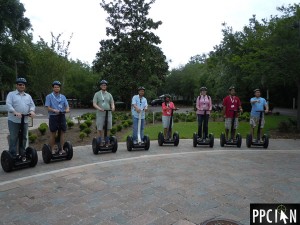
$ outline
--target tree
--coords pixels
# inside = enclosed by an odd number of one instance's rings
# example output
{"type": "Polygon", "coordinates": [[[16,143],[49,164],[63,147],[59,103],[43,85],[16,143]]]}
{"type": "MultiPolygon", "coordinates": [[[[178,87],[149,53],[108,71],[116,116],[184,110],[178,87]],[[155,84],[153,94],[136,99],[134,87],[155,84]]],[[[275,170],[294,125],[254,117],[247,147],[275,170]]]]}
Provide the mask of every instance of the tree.
{"type": "Polygon", "coordinates": [[[110,15],[107,19],[110,26],[106,28],[106,35],[113,38],[100,41],[101,46],[99,51],[96,55],[96,59],[93,63],[94,70],[103,74],[102,78],[107,79],[111,85],[112,91],[118,92],[119,98],[129,104],[131,96],[137,92],[136,90],[138,86],[145,86],[147,90],[147,95],[155,95],[157,89],[163,82],[168,71],[168,65],[166,61],[166,57],[158,46],[161,42],[159,38],[151,31],[158,28],[162,23],[161,21],[155,22],[151,19],[147,17],[149,13],[150,7],[156,0],[114,0],[110,2],[102,0],[101,7],[110,15]]]}
{"type": "Polygon", "coordinates": [[[0,83],[1,97],[3,98],[4,93],[11,89],[12,84],[15,82],[15,67],[16,61],[21,60],[23,56],[20,51],[18,47],[22,42],[31,37],[29,33],[31,26],[29,19],[24,16],[25,9],[22,3],[18,0],[0,0],[0,83]]]}

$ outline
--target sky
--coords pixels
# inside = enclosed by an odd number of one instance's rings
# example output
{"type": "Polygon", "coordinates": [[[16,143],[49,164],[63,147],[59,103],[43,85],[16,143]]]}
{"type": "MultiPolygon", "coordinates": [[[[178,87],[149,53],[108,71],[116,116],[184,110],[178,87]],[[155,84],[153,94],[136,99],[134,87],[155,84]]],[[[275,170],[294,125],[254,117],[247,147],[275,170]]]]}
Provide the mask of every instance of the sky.
{"type": "MultiPolygon", "coordinates": [[[[212,51],[214,46],[219,44],[222,39],[222,23],[226,22],[228,26],[232,27],[234,31],[241,31],[245,25],[249,25],[249,20],[254,14],[259,21],[264,18],[269,19],[271,15],[278,15],[277,7],[282,5],[286,6],[297,2],[290,0],[156,0],[149,12],[149,17],[156,21],[162,21],[162,25],[158,29],[153,32],[160,37],[162,42],[159,46],[162,50],[167,58],[170,68],[177,68],[186,64],[192,56],[212,51]]],[[[20,0],[26,9],[25,16],[30,19],[33,30],[34,41],[36,42],[41,36],[46,42],[51,43],[51,32],[56,36],[62,33],[61,41],[65,40],[67,42],[73,33],[69,49],[70,57],[74,60],[78,59],[83,62],[91,64],[100,48],[100,41],[107,38],[105,30],[107,26],[106,20],[107,14],[100,6],[100,0],[20,0]]]]}

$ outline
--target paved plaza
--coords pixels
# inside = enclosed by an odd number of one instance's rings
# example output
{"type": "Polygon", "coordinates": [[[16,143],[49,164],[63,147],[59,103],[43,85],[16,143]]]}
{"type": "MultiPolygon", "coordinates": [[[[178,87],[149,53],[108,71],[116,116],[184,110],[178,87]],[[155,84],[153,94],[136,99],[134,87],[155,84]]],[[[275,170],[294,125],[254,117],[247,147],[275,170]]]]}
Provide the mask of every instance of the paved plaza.
{"type": "Polygon", "coordinates": [[[137,151],[127,152],[125,143],[120,143],[117,153],[109,153],[94,155],[90,146],[74,147],[74,158],[70,161],[66,161],[44,164],[39,151],[39,161],[36,167],[6,173],[0,170],[0,224],[101,224],[113,225],[125,224],[132,225],[155,224],[159,225],[168,224],[185,225],[200,224],[205,221],[214,218],[224,218],[233,220],[245,225],[250,223],[250,203],[300,203],[300,140],[271,140],[268,150],[257,148],[248,149],[244,146],[240,149],[232,147],[221,148],[217,139],[214,148],[198,147],[192,147],[192,140],[180,140],[179,147],[169,146],[158,147],[157,141],[152,141],[149,151],[137,151]]]}

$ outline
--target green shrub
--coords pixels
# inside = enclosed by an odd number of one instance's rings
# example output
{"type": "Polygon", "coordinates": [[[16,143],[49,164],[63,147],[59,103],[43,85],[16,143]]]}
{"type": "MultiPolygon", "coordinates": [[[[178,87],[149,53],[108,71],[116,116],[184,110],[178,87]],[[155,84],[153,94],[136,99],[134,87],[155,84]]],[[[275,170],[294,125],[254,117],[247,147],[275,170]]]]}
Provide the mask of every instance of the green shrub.
{"type": "Polygon", "coordinates": [[[122,126],[120,123],[118,126],[117,124],[117,132],[121,131],[123,127],[122,126]]]}
{"type": "Polygon", "coordinates": [[[86,113],[82,115],[81,114],[81,119],[86,120],[95,120],[96,118],[96,113],[86,113]]]}
{"type": "Polygon", "coordinates": [[[85,132],[80,132],[79,137],[81,140],[85,139],[83,138],[87,136],[85,132]]]}
{"type": "Polygon", "coordinates": [[[129,126],[127,121],[123,121],[122,124],[123,127],[126,128],[129,126]]]}
{"type": "Polygon", "coordinates": [[[74,125],[74,122],[72,120],[68,119],[67,121],[67,125],[70,130],[74,125]]]}
{"type": "Polygon", "coordinates": [[[45,123],[41,123],[39,127],[38,128],[39,132],[40,130],[41,135],[45,135],[46,132],[48,128],[48,125],[45,123]]]}
{"type": "Polygon", "coordinates": [[[88,127],[84,129],[83,132],[86,133],[86,134],[88,137],[91,132],[91,129],[88,127]]]}
{"type": "Polygon", "coordinates": [[[128,119],[127,121],[129,126],[132,126],[133,123],[132,119],[128,119]]]}
{"type": "Polygon", "coordinates": [[[29,139],[30,143],[34,143],[38,136],[35,134],[31,134],[30,136],[29,134],[29,139]]]}
{"type": "Polygon", "coordinates": [[[86,123],[89,128],[92,124],[92,120],[89,119],[84,122],[85,123],[86,123]]]}
{"type": "Polygon", "coordinates": [[[116,134],[117,130],[115,127],[112,127],[112,129],[110,131],[111,134],[114,135],[116,134]]]}
{"type": "Polygon", "coordinates": [[[82,131],[86,128],[88,128],[87,124],[85,123],[83,123],[79,125],[80,129],[80,131],[82,131]]]}

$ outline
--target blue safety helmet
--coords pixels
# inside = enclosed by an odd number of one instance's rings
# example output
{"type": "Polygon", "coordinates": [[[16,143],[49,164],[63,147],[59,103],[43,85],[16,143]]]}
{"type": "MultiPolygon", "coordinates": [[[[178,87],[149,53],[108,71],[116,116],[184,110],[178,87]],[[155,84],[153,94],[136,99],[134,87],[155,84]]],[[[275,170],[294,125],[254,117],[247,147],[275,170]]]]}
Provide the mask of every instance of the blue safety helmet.
{"type": "Polygon", "coordinates": [[[145,88],[143,86],[139,86],[141,87],[138,87],[138,91],[143,90],[145,91],[145,88]]]}
{"type": "Polygon", "coordinates": [[[108,85],[108,82],[106,80],[102,80],[98,83],[101,85],[104,84],[108,85]]]}
{"type": "Polygon", "coordinates": [[[27,82],[25,78],[17,78],[16,80],[16,84],[20,83],[24,84],[28,83],[27,82]]]}
{"type": "Polygon", "coordinates": [[[56,85],[61,86],[61,85],[60,81],[55,81],[52,83],[52,87],[54,87],[54,85],[56,85]]]}

